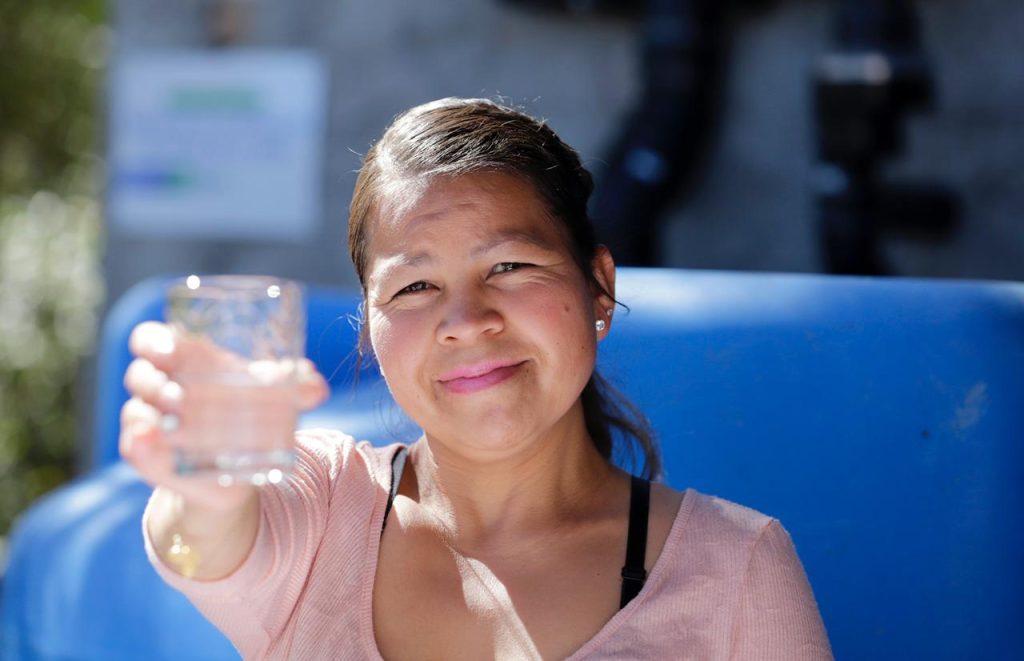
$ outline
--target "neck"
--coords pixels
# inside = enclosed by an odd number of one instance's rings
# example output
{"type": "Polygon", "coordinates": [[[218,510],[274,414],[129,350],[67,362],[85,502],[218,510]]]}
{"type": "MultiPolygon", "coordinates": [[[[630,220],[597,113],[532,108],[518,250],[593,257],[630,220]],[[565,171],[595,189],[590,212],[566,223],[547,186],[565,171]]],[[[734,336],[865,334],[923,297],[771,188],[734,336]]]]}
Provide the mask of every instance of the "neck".
{"type": "Polygon", "coordinates": [[[440,525],[453,547],[467,552],[506,548],[582,520],[597,507],[603,507],[609,484],[618,471],[598,453],[586,431],[580,411],[578,416],[569,416],[542,438],[527,442],[498,458],[480,459],[459,451],[459,444],[447,443],[427,435],[413,448],[418,502],[440,525]]]}

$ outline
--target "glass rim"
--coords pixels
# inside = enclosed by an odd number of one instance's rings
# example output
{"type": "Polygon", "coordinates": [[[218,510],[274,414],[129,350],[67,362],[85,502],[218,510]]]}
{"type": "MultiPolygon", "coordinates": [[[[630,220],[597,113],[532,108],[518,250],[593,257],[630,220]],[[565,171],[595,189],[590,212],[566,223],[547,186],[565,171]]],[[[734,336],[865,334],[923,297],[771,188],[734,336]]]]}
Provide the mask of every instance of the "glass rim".
{"type": "Polygon", "coordinates": [[[253,300],[266,299],[276,299],[301,295],[302,289],[301,284],[294,280],[267,275],[221,274],[209,275],[191,274],[172,281],[168,287],[168,299],[211,299],[228,298],[237,299],[242,296],[253,300]]]}

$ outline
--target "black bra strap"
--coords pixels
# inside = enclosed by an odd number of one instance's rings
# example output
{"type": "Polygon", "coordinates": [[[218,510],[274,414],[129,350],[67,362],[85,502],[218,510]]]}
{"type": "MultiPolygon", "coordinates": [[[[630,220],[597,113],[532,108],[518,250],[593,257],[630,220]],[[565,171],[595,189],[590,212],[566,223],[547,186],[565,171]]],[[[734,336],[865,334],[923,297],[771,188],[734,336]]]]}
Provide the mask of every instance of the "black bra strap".
{"type": "Polygon", "coordinates": [[[631,494],[629,523],[625,564],[621,571],[622,582],[620,610],[642,590],[647,574],[644,565],[646,552],[650,501],[650,484],[648,480],[633,476],[631,480],[631,494]]]}
{"type": "Polygon", "coordinates": [[[383,520],[381,534],[386,526],[388,516],[392,508],[398,490],[408,454],[408,447],[402,447],[394,455],[391,462],[392,470],[392,479],[383,520]]]}

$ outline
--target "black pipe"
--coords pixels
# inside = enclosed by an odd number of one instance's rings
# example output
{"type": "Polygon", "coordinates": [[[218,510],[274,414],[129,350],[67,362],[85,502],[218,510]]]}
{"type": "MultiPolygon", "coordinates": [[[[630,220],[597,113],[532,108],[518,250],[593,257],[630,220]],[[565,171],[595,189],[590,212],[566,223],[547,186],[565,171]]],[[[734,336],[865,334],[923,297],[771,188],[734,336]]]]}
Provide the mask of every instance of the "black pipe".
{"type": "Polygon", "coordinates": [[[919,22],[910,0],[839,0],[834,29],[836,48],[821,59],[815,75],[815,111],[819,166],[817,198],[819,236],[825,268],[828,272],[877,275],[892,272],[882,253],[882,233],[888,229],[910,230],[919,236],[942,239],[953,229],[959,215],[958,198],[943,188],[932,185],[894,185],[884,181],[880,171],[884,160],[900,155],[904,148],[904,124],[908,114],[929,109],[934,99],[933,76],[921,43],[919,22]]]}
{"type": "Polygon", "coordinates": [[[604,158],[608,165],[599,180],[591,206],[591,212],[600,240],[610,246],[619,264],[629,265],[655,265],[659,260],[658,233],[660,220],[680,189],[690,185],[713,130],[712,111],[719,87],[723,13],[725,3],[720,0],[649,0],[644,25],[642,49],[642,94],[604,158]]]}

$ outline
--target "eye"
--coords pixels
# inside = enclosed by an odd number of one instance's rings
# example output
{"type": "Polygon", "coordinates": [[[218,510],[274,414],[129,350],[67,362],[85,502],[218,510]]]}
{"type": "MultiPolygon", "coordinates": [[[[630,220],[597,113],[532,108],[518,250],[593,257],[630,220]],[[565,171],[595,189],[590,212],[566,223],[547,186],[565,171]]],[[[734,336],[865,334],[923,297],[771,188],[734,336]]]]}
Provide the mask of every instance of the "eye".
{"type": "Polygon", "coordinates": [[[418,281],[407,286],[397,292],[396,296],[424,291],[429,287],[428,283],[422,281],[418,281]]]}
{"type": "Polygon", "coordinates": [[[497,274],[510,272],[530,266],[532,265],[529,264],[514,262],[503,262],[497,264],[493,267],[491,272],[497,274]]]}

